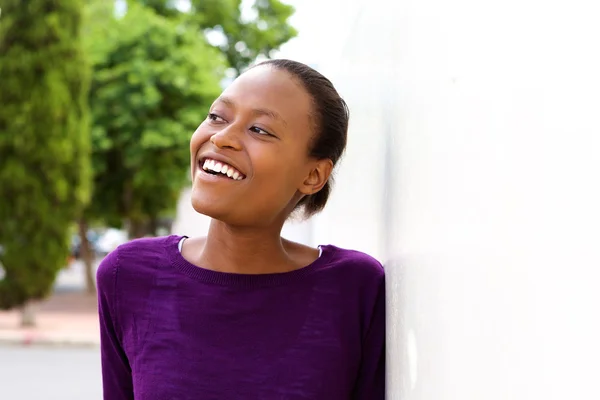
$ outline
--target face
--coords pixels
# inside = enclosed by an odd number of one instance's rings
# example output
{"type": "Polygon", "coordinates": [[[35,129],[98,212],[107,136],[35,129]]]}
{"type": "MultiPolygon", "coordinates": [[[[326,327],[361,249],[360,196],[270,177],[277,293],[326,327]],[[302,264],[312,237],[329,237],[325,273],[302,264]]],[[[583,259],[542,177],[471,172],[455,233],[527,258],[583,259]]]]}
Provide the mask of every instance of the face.
{"type": "Polygon", "coordinates": [[[318,191],[325,183],[331,172],[331,160],[315,160],[308,156],[309,147],[314,133],[311,117],[311,98],[301,85],[288,73],[266,65],[253,68],[236,79],[211,106],[208,116],[195,131],[190,142],[192,181],[192,206],[198,212],[231,224],[247,226],[266,225],[285,220],[297,202],[304,196],[318,191]]]}

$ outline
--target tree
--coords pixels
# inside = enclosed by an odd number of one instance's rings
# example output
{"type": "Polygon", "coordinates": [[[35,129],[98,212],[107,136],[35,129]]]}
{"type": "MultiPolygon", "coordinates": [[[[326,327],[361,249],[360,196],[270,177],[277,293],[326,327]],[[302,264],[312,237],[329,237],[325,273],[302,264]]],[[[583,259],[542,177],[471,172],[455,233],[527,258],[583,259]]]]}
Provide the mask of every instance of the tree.
{"type": "Polygon", "coordinates": [[[136,0],[140,3],[152,8],[159,14],[173,18],[183,18],[191,25],[203,32],[214,30],[221,33],[225,40],[215,46],[226,56],[229,65],[238,74],[259,56],[270,57],[271,53],[296,36],[298,32],[287,22],[295,11],[293,6],[285,4],[278,0],[254,0],[247,13],[242,12],[242,0],[191,0],[191,10],[186,12],[180,11],[176,8],[176,2],[172,0],[136,0]]]}
{"type": "Polygon", "coordinates": [[[41,299],[50,293],[58,271],[64,266],[69,252],[69,238],[70,228],[88,198],[90,173],[89,156],[89,132],[87,102],[89,67],[84,56],[80,33],[82,12],[79,0],[4,0],[2,7],[2,21],[0,25],[0,158],[0,244],[3,248],[0,260],[6,274],[0,282],[0,308],[7,309],[23,306],[29,301],[41,299]]]}
{"type": "MultiPolygon", "coordinates": [[[[205,39],[179,21],[156,14],[153,10],[132,2],[122,18],[95,10],[92,14],[106,16],[96,20],[87,32],[87,47],[93,62],[93,77],[89,99],[93,117],[92,138],[92,158],[94,174],[94,195],[86,214],[87,218],[103,220],[118,227],[125,220],[131,237],[138,237],[148,233],[148,226],[160,216],[173,211],[181,191],[189,183],[189,140],[193,132],[205,117],[211,103],[220,92],[220,85],[225,69],[225,62],[221,54],[206,43],[205,39]]],[[[100,2],[92,3],[90,7],[106,7],[100,2]]]]}

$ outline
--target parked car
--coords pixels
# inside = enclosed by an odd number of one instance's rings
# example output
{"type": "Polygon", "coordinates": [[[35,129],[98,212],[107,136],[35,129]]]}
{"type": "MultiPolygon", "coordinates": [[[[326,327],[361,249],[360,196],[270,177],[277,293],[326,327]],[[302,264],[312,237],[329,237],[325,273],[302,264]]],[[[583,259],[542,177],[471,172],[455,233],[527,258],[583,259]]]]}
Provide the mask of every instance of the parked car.
{"type": "MultiPolygon", "coordinates": [[[[107,228],[102,230],[90,229],[87,233],[87,237],[92,251],[96,257],[103,257],[115,249],[119,245],[128,241],[128,236],[125,231],[113,228],[107,228]]],[[[71,257],[78,260],[81,256],[81,240],[79,234],[72,235],[71,244],[71,257]]]]}
{"type": "Polygon", "coordinates": [[[127,232],[119,229],[109,228],[102,232],[99,236],[95,242],[95,250],[98,256],[103,257],[112,251],[118,246],[125,243],[129,240],[127,232]]]}
{"type": "MultiPolygon", "coordinates": [[[[81,256],[81,239],[79,234],[73,234],[71,237],[71,249],[70,256],[74,259],[79,259],[81,256]]],[[[90,245],[92,252],[96,252],[95,245],[98,239],[99,235],[96,231],[90,229],[87,233],[87,238],[90,245]]]]}

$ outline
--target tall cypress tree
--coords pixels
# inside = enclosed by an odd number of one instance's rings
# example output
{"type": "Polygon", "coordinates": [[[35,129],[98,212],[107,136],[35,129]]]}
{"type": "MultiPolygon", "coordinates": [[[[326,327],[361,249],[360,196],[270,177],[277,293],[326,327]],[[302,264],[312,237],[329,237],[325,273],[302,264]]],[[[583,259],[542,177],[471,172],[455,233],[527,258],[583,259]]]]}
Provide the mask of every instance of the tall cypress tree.
{"type": "Polygon", "coordinates": [[[30,300],[41,299],[50,293],[58,271],[65,265],[69,249],[69,232],[89,194],[90,167],[89,162],[89,137],[87,99],[89,75],[81,40],[82,1],[78,0],[3,0],[0,22],[0,244],[2,248],[0,259],[4,272],[0,277],[0,309],[7,309],[22,306],[30,300]]]}

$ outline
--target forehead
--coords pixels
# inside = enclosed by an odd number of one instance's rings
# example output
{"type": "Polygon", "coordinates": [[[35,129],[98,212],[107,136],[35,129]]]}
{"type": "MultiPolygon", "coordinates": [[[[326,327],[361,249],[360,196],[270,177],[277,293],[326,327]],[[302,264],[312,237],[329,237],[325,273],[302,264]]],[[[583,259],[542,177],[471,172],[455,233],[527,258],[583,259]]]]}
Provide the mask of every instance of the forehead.
{"type": "Polygon", "coordinates": [[[271,110],[282,116],[288,125],[309,125],[311,110],[311,98],[301,84],[287,72],[268,66],[260,66],[249,70],[239,77],[223,92],[222,96],[231,99],[237,107],[246,108],[258,108],[271,110]]]}

